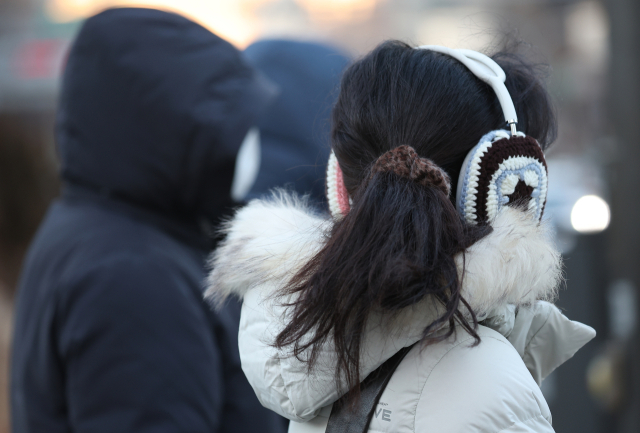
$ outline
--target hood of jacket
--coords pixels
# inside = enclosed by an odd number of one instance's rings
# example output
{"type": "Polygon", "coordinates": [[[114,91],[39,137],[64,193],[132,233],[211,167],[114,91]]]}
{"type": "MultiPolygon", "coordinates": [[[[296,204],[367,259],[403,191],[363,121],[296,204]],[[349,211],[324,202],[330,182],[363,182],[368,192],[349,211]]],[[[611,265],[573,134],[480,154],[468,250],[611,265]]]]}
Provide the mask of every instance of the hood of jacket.
{"type": "Polygon", "coordinates": [[[121,199],[161,214],[186,219],[217,219],[222,208],[231,204],[230,193],[238,150],[247,132],[274,95],[274,86],[247,64],[233,46],[196,23],[176,14],[151,9],[122,8],[109,10],[87,19],[71,48],[64,73],[56,123],[56,138],[61,164],[61,176],[66,183],[81,185],[104,195],[121,199]]]}
{"type": "MultiPolygon", "coordinates": [[[[316,366],[310,373],[305,363],[285,349],[276,349],[272,343],[287,319],[287,308],[277,294],[309,259],[322,248],[332,228],[333,220],[314,211],[304,200],[281,191],[268,198],[253,201],[237,212],[224,228],[226,238],[211,257],[206,297],[214,303],[223,302],[226,297],[234,295],[244,299],[240,336],[240,350],[244,371],[263,405],[292,420],[305,421],[315,417],[323,407],[331,404],[347,391],[335,378],[336,357],[330,341],[319,351],[316,366]]],[[[462,288],[463,295],[484,325],[493,328],[510,341],[538,383],[596,335],[592,328],[568,319],[551,303],[562,280],[561,256],[554,245],[549,228],[519,209],[505,207],[492,223],[493,231],[466,250],[462,288]]],[[[381,314],[370,317],[362,343],[361,380],[401,349],[420,341],[425,328],[442,313],[441,308],[433,299],[426,298],[389,320],[381,314]]],[[[460,255],[456,260],[463,275],[463,261],[460,255]]]]}
{"type": "Polygon", "coordinates": [[[273,187],[286,185],[300,194],[310,194],[315,202],[324,202],[325,185],[324,180],[326,166],[329,155],[330,111],[336,97],[341,75],[350,60],[335,48],[315,43],[283,40],[263,40],[250,45],[243,53],[248,62],[278,86],[280,93],[258,124],[260,131],[262,164],[257,179],[251,192],[251,197],[258,197],[265,194],[273,187]]]}
{"type": "MultiPolygon", "coordinates": [[[[232,293],[242,298],[249,289],[268,283],[281,288],[323,245],[332,228],[333,220],[318,213],[310,207],[307,200],[283,191],[277,191],[270,197],[252,201],[238,212],[223,228],[227,238],[212,255],[207,298],[223,300],[232,293]]],[[[523,211],[508,207],[493,221],[491,233],[467,249],[464,259],[463,295],[481,321],[491,312],[510,304],[518,306],[532,303],[537,300],[553,300],[562,278],[562,258],[554,245],[547,224],[540,224],[523,211]]],[[[463,259],[460,254],[456,259],[462,277],[463,259]]]]}

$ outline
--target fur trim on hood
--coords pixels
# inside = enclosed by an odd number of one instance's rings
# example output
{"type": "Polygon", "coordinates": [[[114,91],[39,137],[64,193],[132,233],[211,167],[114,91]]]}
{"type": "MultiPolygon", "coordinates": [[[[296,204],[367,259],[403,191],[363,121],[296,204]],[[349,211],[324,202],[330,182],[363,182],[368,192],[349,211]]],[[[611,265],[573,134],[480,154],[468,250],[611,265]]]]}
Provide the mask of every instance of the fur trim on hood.
{"type": "Polygon", "coordinates": [[[248,290],[265,283],[275,283],[281,287],[309,260],[318,252],[331,228],[331,220],[318,216],[303,198],[278,190],[268,199],[255,199],[237,212],[234,218],[224,224],[221,231],[227,236],[210,258],[209,265],[212,270],[208,277],[205,298],[217,304],[222,303],[229,295],[236,295],[242,299],[248,290]]]}
{"type": "MultiPolygon", "coordinates": [[[[208,280],[207,298],[219,304],[228,296],[234,295],[244,299],[238,341],[243,371],[264,406],[293,421],[308,421],[317,416],[347,391],[347,383],[336,379],[336,352],[332,341],[327,341],[319,349],[313,371],[309,370],[305,355],[296,356],[287,348],[273,347],[273,341],[286,324],[288,306],[275,295],[325,243],[332,228],[333,220],[318,215],[304,200],[279,191],[270,198],[251,202],[223,227],[227,237],[212,256],[210,264],[213,268],[208,280]]],[[[464,276],[462,280],[463,295],[483,324],[496,330],[513,345],[534,379],[539,382],[596,335],[592,328],[565,318],[552,304],[536,300],[553,298],[561,278],[561,259],[553,244],[548,228],[518,209],[504,207],[493,223],[493,231],[466,251],[464,276]]],[[[360,371],[361,381],[399,350],[421,340],[425,328],[442,314],[442,307],[429,296],[391,317],[380,311],[373,312],[367,322],[361,345],[360,371]]],[[[461,256],[456,258],[461,273],[463,261],[461,256]]]]}
{"type": "MultiPolygon", "coordinates": [[[[206,298],[218,304],[231,295],[243,298],[247,291],[261,284],[272,283],[276,289],[285,286],[291,277],[322,248],[333,224],[330,218],[319,216],[303,199],[278,190],[270,198],[253,200],[224,225],[225,240],[212,255],[209,263],[212,269],[207,282],[206,298]]],[[[506,206],[492,223],[493,231],[468,249],[465,255],[464,276],[462,255],[455,257],[462,280],[463,295],[481,320],[494,310],[509,304],[518,306],[532,303],[537,300],[553,300],[562,275],[561,255],[555,248],[547,225],[536,221],[523,211],[506,206]]]]}

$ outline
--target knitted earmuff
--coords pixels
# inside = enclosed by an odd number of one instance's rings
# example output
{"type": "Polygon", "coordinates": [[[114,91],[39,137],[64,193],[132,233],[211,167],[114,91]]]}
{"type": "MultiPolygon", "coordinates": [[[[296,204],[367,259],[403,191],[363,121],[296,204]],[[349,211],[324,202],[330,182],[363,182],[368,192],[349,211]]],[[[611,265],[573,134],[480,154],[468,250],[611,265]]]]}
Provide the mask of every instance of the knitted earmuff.
{"type": "Polygon", "coordinates": [[[537,220],[542,217],[547,195],[547,166],[542,150],[536,141],[520,132],[513,136],[503,130],[497,130],[484,135],[480,141],[468,154],[463,164],[459,178],[456,197],[456,207],[467,223],[474,224],[491,222],[503,206],[509,204],[518,204],[526,207],[537,220]]]}
{"type": "MultiPolygon", "coordinates": [[[[424,186],[432,186],[442,191],[448,197],[450,193],[451,183],[448,174],[441,168],[429,159],[420,157],[412,146],[402,145],[388,151],[379,157],[371,168],[370,179],[377,173],[392,172],[400,177],[410,180],[424,186]]],[[[351,204],[343,179],[342,172],[335,154],[331,151],[327,172],[327,194],[331,216],[338,221],[349,213],[351,204]]]]}
{"type": "MultiPolygon", "coordinates": [[[[491,131],[480,139],[479,143],[471,149],[464,161],[459,178],[455,205],[468,224],[490,223],[497,215],[502,207],[508,204],[517,204],[525,207],[538,219],[542,219],[547,193],[547,167],[543,152],[536,140],[517,131],[517,116],[514,104],[505,85],[506,75],[500,66],[489,57],[476,51],[461,49],[452,49],[440,46],[426,45],[415,49],[425,49],[446,54],[458,60],[480,79],[492,87],[501,105],[510,133],[504,130],[491,131]]],[[[327,192],[330,211],[334,219],[341,219],[350,211],[350,202],[342,177],[342,172],[335,156],[331,151],[327,173],[327,192]]],[[[386,158],[386,164],[407,165],[407,158],[414,160],[408,152],[399,152],[408,157],[394,158],[391,154],[400,146],[380,157],[376,164],[386,158]]],[[[444,173],[439,167],[429,160],[419,157],[416,153],[416,158],[427,161],[421,165],[430,168],[433,175],[437,174],[436,168],[444,173]]]]}
{"type": "Polygon", "coordinates": [[[341,169],[333,151],[331,151],[328,164],[327,173],[327,195],[330,212],[335,221],[340,219],[347,215],[350,210],[350,200],[344,183],[341,169]]]}

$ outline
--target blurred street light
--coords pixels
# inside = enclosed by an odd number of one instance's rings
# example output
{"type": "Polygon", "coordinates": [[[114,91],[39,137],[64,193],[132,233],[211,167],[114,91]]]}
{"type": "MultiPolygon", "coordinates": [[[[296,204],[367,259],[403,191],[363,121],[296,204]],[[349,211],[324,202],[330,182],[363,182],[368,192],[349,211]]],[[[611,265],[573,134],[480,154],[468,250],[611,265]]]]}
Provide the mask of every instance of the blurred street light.
{"type": "Polygon", "coordinates": [[[585,195],[576,201],[572,208],[571,215],[571,224],[575,231],[582,233],[595,233],[603,231],[608,227],[610,220],[610,212],[609,207],[605,200],[595,195],[585,195]]]}

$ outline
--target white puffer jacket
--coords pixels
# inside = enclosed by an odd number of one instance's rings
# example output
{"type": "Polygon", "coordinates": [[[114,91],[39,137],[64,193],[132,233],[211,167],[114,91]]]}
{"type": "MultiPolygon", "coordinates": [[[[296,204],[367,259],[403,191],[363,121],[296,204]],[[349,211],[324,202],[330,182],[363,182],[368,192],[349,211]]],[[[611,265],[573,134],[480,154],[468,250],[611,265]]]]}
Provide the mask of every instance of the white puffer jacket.
{"type": "MultiPolygon", "coordinates": [[[[539,388],[540,381],[595,336],[595,330],[567,319],[552,304],[539,300],[552,298],[561,276],[560,255],[553,247],[546,229],[521,211],[506,207],[493,223],[493,232],[467,250],[463,294],[483,323],[477,330],[482,342],[473,347],[474,338],[460,329],[448,340],[425,347],[415,345],[396,370],[382,396],[370,425],[369,432],[552,432],[550,411],[539,388]]],[[[281,193],[268,200],[257,200],[240,210],[226,226],[227,239],[213,255],[207,297],[217,303],[233,293],[244,299],[239,334],[239,344],[243,370],[262,404],[292,421],[289,432],[324,432],[332,404],[347,391],[335,381],[335,355],[330,344],[324,347],[312,372],[308,374],[306,364],[285,351],[274,348],[272,343],[286,321],[286,310],[274,295],[321,247],[331,226],[331,220],[316,215],[299,199],[281,193]]],[[[372,317],[367,326],[361,363],[362,379],[401,349],[418,341],[424,328],[438,316],[437,308],[429,299],[407,309],[391,324],[382,317],[372,317]]]]}

